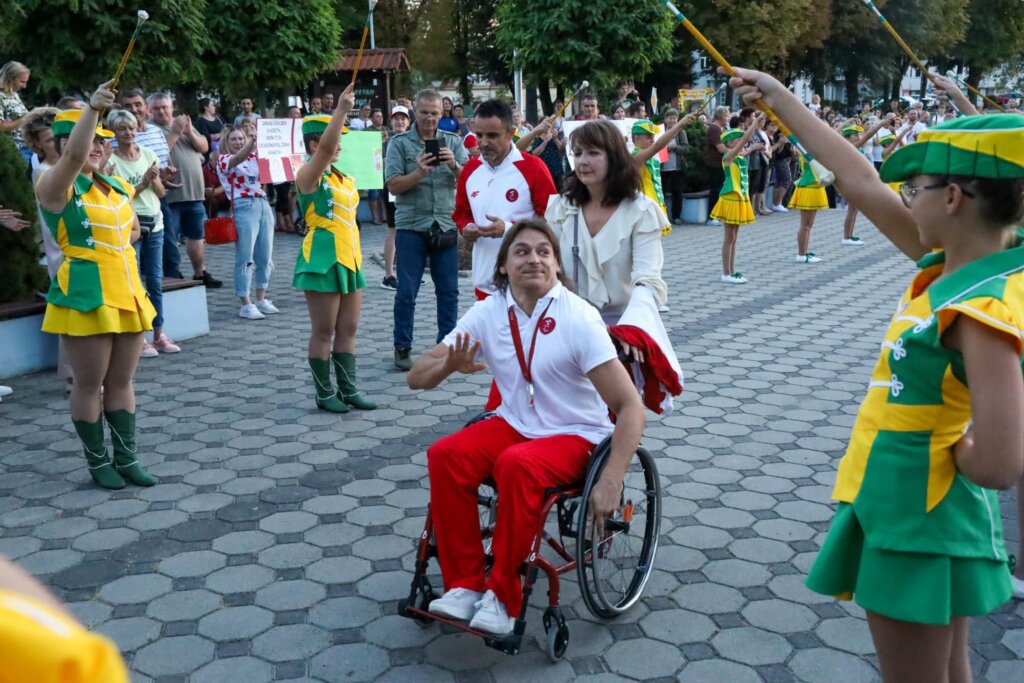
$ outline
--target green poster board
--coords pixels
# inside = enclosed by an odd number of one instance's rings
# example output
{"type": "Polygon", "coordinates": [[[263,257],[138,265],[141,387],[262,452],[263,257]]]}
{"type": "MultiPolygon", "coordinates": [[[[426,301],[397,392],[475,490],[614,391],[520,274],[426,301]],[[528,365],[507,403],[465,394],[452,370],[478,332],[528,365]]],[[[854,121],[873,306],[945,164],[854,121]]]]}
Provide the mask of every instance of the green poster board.
{"type": "Polygon", "coordinates": [[[334,165],[338,170],[354,178],[358,190],[376,190],[383,189],[384,161],[382,154],[382,133],[372,131],[353,131],[342,136],[341,143],[342,148],[338,160],[334,165]]]}

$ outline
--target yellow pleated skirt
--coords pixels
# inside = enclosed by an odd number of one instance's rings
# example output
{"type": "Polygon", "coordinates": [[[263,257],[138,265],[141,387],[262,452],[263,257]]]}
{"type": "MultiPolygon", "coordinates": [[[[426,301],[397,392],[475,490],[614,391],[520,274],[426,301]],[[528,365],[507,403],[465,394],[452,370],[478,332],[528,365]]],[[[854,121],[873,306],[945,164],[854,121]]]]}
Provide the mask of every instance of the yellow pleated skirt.
{"type": "Polygon", "coordinates": [[[47,304],[41,330],[45,333],[74,336],[87,336],[112,333],[135,333],[152,330],[152,321],[155,317],[156,313],[152,305],[147,301],[134,310],[126,310],[104,305],[87,312],[52,304],[47,304]]]}
{"type": "Polygon", "coordinates": [[[746,225],[755,223],[755,217],[750,199],[737,193],[731,193],[721,196],[711,212],[710,217],[723,223],[733,225],[746,225]]]}
{"type": "Polygon", "coordinates": [[[818,186],[796,187],[795,188],[787,208],[802,210],[821,210],[829,208],[827,194],[824,188],[818,186]]]}

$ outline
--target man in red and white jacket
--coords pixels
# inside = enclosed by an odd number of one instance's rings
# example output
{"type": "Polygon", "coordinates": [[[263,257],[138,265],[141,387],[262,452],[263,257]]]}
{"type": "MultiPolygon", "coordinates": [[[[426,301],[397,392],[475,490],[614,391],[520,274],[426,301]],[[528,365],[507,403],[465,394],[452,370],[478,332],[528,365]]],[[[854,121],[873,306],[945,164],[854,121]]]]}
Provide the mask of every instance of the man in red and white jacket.
{"type": "Polygon", "coordinates": [[[528,154],[524,155],[513,143],[513,114],[509,104],[497,99],[483,102],[476,108],[474,124],[480,155],[467,163],[459,177],[453,219],[463,237],[473,245],[472,262],[473,281],[478,301],[496,292],[493,280],[496,260],[502,237],[513,222],[526,219],[543,219],[549,197],[557,192],[549,171],[541,158],[528,154]]]}

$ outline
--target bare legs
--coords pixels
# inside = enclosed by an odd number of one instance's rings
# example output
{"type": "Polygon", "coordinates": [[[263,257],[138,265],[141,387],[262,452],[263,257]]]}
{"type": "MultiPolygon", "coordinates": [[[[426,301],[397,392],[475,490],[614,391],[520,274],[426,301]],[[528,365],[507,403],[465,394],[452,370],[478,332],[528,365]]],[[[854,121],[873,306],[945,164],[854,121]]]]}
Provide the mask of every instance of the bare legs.
{"type": "Polygon", "coordinates": [[[736,272],[735,263],[736,246],[738,235],[739,225],[725,224],[723,228],[722,263],[723,275],[731,275],[736,272]]]}
{"type": "Polygon", "coordinates": [[[355,337],[361,312],[362,291],[346,294],[305,291],[312,327],[308,349],[309,358],[329,358],[331,351],[340,352],[355,353],[355,337]]]}
{"type": "Polygon", "coordinates": [[[798,245],[798,255],[803,256],[808,253],[811,230],[813,226],[816,214],[816,211],[801,210],[800,215],[800,224],[797,237],[798,245]]]}
{"type": "Polygon", "coordinates": [[[106,334],[81,337],[64,336],[66,350],[75,381],[72,386],[70,401],[71,419],[93,422],[99,419],[102,410],[120,410],[135,411],[135,400],[132,381],[144,339],[142,332],[131,334],[106,334]],[[103,391],[101,400],[101,386],[103,391]]]}
{"type": "Polygon", "coordinates": [[[843,230],[843,239],[848,240],[852,238],[854,234],[854,228],[858,214],[858,210],[852,205],[848,204],[843,230]]]}
{"type": "Polygon", "coordinates": [[[195,277],[202,277],[205,266],[205,244],[204,240],[198,240],[186,238],[186,251],[194,272],[195,277]]]}
{"type": "Polygon", "coordinates": [[[932,683],[971,683],[972,678],[968,656],[968,643],[969,621],[967,617],[954,617],[947,626],[921,624],[896,620],[868,611],[867,619],[879,661],[880,672],[884,683],[918,683],[925,681],[932,683]]]}

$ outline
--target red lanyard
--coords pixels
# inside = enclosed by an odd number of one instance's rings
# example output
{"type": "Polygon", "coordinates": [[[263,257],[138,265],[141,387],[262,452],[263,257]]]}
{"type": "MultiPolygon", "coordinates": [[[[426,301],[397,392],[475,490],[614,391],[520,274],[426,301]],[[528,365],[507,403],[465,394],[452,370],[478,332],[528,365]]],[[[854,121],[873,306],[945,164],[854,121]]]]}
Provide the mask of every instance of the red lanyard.
{"type": "Polygon", "coordinates": [[[553,301],[553,298],[544,309],[535,326],[531,341],[531,347],[528,359],[526,358],[522,342],[514,305],[509,307],[508,313],[512,337],[521,371],[527,383],[527,393],[530,406],[534,404],[534,392],[532,380],[532,363],[537,341],[538,332],[553,301]]]}

